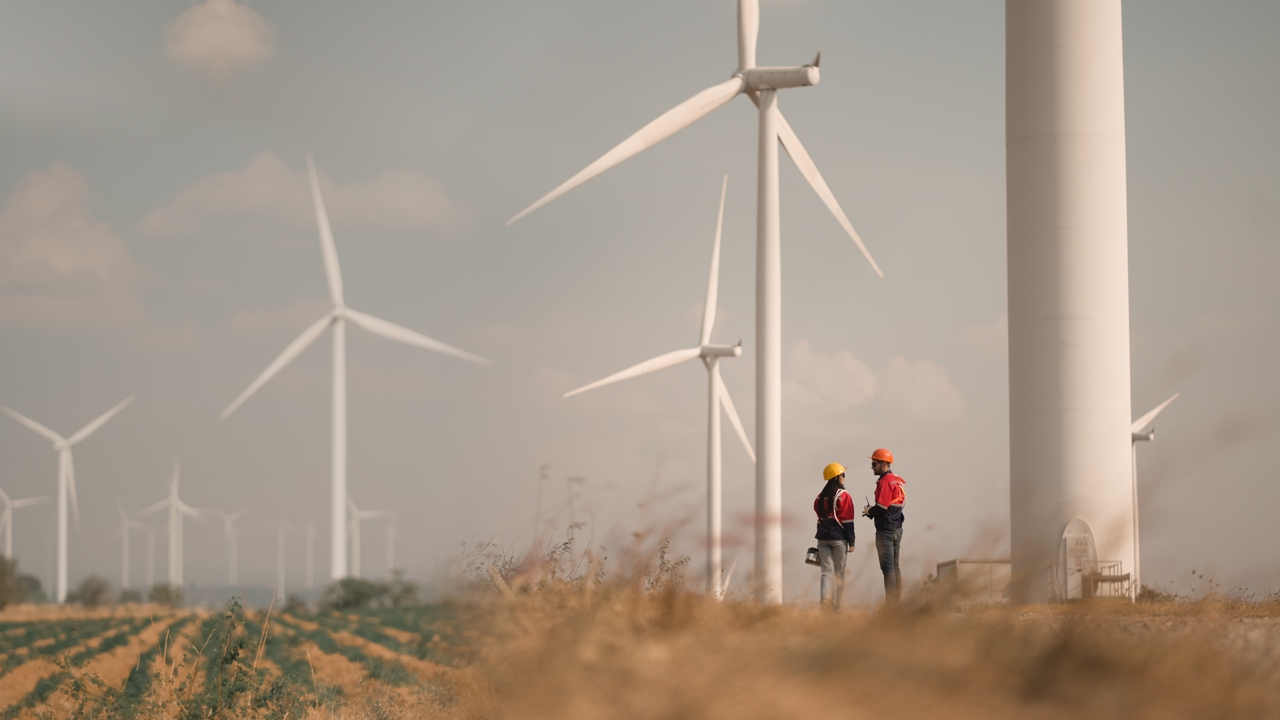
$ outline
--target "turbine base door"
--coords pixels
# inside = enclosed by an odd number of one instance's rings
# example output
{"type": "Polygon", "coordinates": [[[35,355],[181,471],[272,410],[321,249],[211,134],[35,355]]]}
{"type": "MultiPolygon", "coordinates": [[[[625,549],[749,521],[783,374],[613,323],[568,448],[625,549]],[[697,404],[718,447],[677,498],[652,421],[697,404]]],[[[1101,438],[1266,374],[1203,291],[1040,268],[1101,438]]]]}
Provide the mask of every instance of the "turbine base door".
{"type": "Polygon", "coordinates": [[[1069,522],[1063,533],[1059,577],[1061,593],[1057,600],[1076,600],[1085,598],[1085,576],[1096,571],[1098,564],[1096,544],[1090,526],[1082,519],[1078,518],[1069,522]]]}

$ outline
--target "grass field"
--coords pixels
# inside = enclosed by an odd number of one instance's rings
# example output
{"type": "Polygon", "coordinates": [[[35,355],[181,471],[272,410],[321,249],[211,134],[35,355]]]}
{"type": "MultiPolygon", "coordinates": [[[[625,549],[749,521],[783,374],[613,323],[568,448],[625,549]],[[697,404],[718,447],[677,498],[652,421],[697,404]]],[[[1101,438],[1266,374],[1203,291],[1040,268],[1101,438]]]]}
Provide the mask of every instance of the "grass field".
{"type": "Polygon", "coordinates": [[[920,597],[899,612],[851,611],[837,617],[798,607],[763,607],[747,602],[717,603],[672,583],[520,582],[518,576],[454,604],[347,612],[290,613],[244,612],[235,604],[220,612],[167,610],[149,605],[87,609],[19,605],[0,612],[0,717],[13,718],[662,718],[893,717],[900,718],[1280,718],[1280,602],[1221,599],[1028,607],[997,606],[958,613],[920,597]]]}

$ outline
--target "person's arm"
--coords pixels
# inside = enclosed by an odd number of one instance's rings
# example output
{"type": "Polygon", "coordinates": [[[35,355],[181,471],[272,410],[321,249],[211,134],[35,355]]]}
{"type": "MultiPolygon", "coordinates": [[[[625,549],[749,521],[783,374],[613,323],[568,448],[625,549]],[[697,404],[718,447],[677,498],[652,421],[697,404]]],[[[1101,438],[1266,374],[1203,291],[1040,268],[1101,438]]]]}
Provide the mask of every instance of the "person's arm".
{"type": "Polygon", "coordinates": [[[836,514],[837,518],[847,517],[849,520],[838,520],[843,530],[848,548],[848,552],[853,552],[856,540],[854,518],[855,510],[852,498],[846,491],[840,495],[836,514]]]}

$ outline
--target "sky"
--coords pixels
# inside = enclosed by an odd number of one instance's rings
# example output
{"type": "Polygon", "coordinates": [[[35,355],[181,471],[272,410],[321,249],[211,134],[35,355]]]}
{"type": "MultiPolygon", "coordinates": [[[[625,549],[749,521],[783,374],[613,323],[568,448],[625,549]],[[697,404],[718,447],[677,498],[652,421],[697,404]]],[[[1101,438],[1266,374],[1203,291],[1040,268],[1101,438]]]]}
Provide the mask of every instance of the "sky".
{"type": "MultiPolygon", "coordinates": [[[[0,403],[68,435],[132,393],[138,400],[74,450],[83,524],[70,533],[71,584],[93,573],[120,582],[119,503],[132,515],[164,497],[175,458],[182,458],[182,498],[192,507],[247,511],[240,540],[240,582],[274,583],[276,526],[286,520],[287,585],[300,587],[307,525],[317,527],[316,576],[327,568],[331,345],[321,340],[224,421],[220,413],[329,303],[304,161],[313,152],[329,208],[349,305],[493,360],[488,368],[348,330],[349,490],[358,506],[390,514],[364,524],[364,574],[386,576],[385,528],[397,527],[396,564],[425,583],[441,576],[468,542],[525,552],[539,537],[563,537],[576,522],[575,547],[619,557],[635,540],[670,535],[702,583],[707,376],[693,363],[565,400],[562,393],[658,354],[696,344],[722,177],[728,177],[716,342],[743,342],[743,357],[721,362],[726,383],[753,439],[756,111],[744,97],[509,227],[505,221],[668,108],[732,74],[737,63],[734,1],[338,3],[291,0],[83,3],[17,0],[0,6],[0,403]]],[[[909,494],[903,554],[907,582],[925,579],[943,559],[1008,554],[1008,424],[1005,239],[1003,2],[762,0],[759,64],[804,64],[823,51],[819,86],[782,92],[778,102],[886,275],[880,280],[784,155],[782,162],[785,581],[789,599],[813,600],[818,574],[802,563],[824,464],[846,463],[854,497],[871,493],[870,450],[889,446],[909,494]]],[[[1157,440],[1138,448],[1144,581],[1180,592],[1280,590],[1277,460],[1280,285],[1271,278],[1280,254],[1280,4],[1147,0],[1124,3],[1133,416],[1182,393],[1156,422],[1157,440]]],[[[0,486],[14,498],[54,494],[57,458],[43,438],[0,417],[0,486]]],[[[732,585],[749,584],[754,469],[725,424],[725,564],[741,558],[732,585]]],[[[200,586],[226,584],[228,547],[218,523],[186,522],[186,581],[200,586]]],[[[22,568],[50,583],[54,516],[48,504],[15,511],[15,554],[22,568]]],[[[857,601],[878,596],[869,523],[849,568],[857,601]]],[[[133,532],[133,585],[143,583],[145,533],[133,532]]],[[[158,533],[156,574],[164,581],[165,538],[158,533]]]]}

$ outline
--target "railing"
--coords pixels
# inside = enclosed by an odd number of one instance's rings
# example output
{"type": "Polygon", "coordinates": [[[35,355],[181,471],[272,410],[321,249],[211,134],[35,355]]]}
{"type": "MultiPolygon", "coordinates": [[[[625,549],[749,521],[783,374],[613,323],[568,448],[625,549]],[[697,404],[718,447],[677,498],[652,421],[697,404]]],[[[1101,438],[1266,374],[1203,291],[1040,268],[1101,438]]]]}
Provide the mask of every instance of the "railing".
{"type": "Polygon", "coordinates": [[[1088,561],[1080,568],[1068,568],[1068,575],[1065,579],[1058,564],[1051,565],[1047,570],[1048,591],[1051,601],[1064,601],[1102,597],[1132,597],[1132,579],[1130,573],[1123,573],[1123,565],[1121,561],[1088,561]]]}

